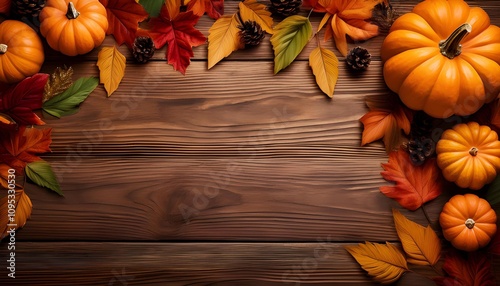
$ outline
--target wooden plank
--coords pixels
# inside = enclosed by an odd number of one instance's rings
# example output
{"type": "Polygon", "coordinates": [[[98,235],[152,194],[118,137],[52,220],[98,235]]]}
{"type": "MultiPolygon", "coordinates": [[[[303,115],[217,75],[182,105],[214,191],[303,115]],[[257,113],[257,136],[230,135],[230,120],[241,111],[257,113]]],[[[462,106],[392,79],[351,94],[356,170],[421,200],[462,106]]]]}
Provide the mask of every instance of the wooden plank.
{"type": "MultiPolygon", "coordinates": [[[[250,241],[313,241],[318,237],[330,236],[332,241],[396,241],[397,237],[392,220],[391,208],[400,208],[396,202],[381,195],[377,187],[389,184],[380,177],[380,160],[352,155],[333,158],[269,159],[241,158],[222,159],[150,158],[106,157],[97,158],[70,156],[65,159],[49,159],[62,185],[65,198],[59,197],[52,192],[30,185],[25,188],[33,203],[33,214],[27,225],[17,236],[19,240],[121,240],[147,241],[154,240],[250,241]]],[[[440,210],[449,196],[446,194],[425,206],[431,218],[436,223],[440,210]]],[[[410,218],[422,224],[428,225],[421,210],[414,212],[403,212],[410,218]]]]}
{"type": "MultiPolygon", "coordinates": [[[[88,285],[216,285],[220,286],[249,285],[375,285],[344,248],[347,244],[330,243],[327,237],[318,237],[318,242],[312,243],[119,243],[65,242],[35,242],[17,243],[16,248],[16,285],[88,285]]],[[[434,285],[432,280],[408,273],[400,281],[399,285],[434,285]]],[[[6,267],[0,267],[0,285],[12,285],[13,280],[7,277],[6,267]]],[[[424,268],[423,274],[429,276],[436,274],[424,268]]],[[[1,248],[2,257],[7,257],[6,250],[1,248]]]]}

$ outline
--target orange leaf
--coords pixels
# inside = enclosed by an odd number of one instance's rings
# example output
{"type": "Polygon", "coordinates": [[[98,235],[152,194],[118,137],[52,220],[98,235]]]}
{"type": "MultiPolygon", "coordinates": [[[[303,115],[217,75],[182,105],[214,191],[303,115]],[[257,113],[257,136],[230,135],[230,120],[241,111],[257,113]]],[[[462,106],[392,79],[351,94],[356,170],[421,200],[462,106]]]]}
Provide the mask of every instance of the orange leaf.
{"type": "Polygon", "coordinates": [[[124,43],[131,46],[134,40],[136,32],[138,28],[138,23],[148,18],[148,14],[141,5],[134,0],[99,0],[106,9],[108,22],[109,24],[108,29],[106,33],[107,35],[112,34],[117,42],[117,45],[121,45],[124,43]]]}
{"type": "Polygon", "coordinates": [[[15,194],[9,194],[1,199],[0,200],[0,239],[5,237],[15,230],[24,226],[31,214],[32,208],[32,204],[30,199],[24,191],[24,189],[18,189],[20,190],[15,190],[15,194]],[[11,210],[9,213],[9,209],[15,209],[15,213],[11,210]]]}
{"type": "Polygon", "coordinates": [[[488,257],[485,253],[477,252],[472,252],[467,254],[467,258],[464,257],[459,253],[455,251],[447,255],[442,269],[448,274],[448,277],[441,277],[433,279],[438,286],[446,286],[450,285],[457,286],[492,286],[497,285],[495,282],[495,278],[492,272],[492,266],[488,257]]]}
{"type": "Polygon", "coordinates": [[[380,191],[388,197],[396,200],[399,204],[405,208],[413,211],[417,209],[427,202],[434,199],[441,194],[443,187],[443,182],[440,169],[438,167],[435,159],[428,159],[423,165],[415,166],[411,163],[408,153],[401,149],[390,153],[388,163],[382,164],[384,170],[381,174],[385,180],[396,182],[395,186],[384,186],[380,187],[380,191]]]}
{"type": "Polygon", "coordinates": [[[200,16],[205,15],[205,11],[209,17],[213,19],[217,19],[224,14],[224,0],[190,0],[187,4],[187,11],[193,11],[193,14],[200,16]]]}

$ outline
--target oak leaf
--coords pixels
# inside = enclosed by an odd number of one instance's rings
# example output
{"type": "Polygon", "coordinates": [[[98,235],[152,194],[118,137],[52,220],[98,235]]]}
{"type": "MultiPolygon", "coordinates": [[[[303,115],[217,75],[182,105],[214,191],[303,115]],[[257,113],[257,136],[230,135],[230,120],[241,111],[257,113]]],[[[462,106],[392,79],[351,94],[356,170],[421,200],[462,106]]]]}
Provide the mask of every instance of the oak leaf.
{"type": "Polygon", "coordinates": [[[125,74],[126,60],[125,56],[118,51],[115,46],[110,47],[103,47],[98,54],[98,58],[97,65],[100,71],[100,82],[103,83],[107,93],[108,98],[118,87],[125,74]]]}
{"type": "Polygon", "coordinates": [[[66,68],[67,67],[60,68],[62,67],[57,67],[53,73],[49,77],[44,87],[43,102],[44,102],[60,94],[69,88],[73,83],[72,79],[73,71],[72,67],[66,68]]]}
{"type": "Polygon", "coordinates": [[[271,12],[266,9],[266,5],[259,3],[255,0],[246,0],[239,3],[239,13],[241,17],[242,22],[250,21],[254,21],[260,25],[263,30],[270,34],[274,33],[273,32],[273,19],[271,16],[271,12]]]}
{"type": "Polygon", "coordinates": [[[203,14],[207,13],[208,16],[213,19],[217,19],[221,17],[224,13],[224,0],[188,0],[184,2],[187,7],[187,11],[193,11],[193,14],[201,17],[203,14]]]}
{"type": "Polygon", "coordinates": [[[398,280],[402,274],[409,270],[404,256],[398,248],[387,241],[385,245],[369,242],[365,242],[365,244],[360,244],[357,246],[348,246],[344,248],[351,254],[365,271],[377,281],[384,284],[392,283],[398,280]]]}
{"type": "Polygon", "coordinates": [[[496,285],[495,278],[492,272],[492,266],[490,261],[484,253],[478,252],[474,252],[468,253],[466,258],[456,251],[454,251],[446,255],[443,267],[443,270],[449,275],[446,277],[441,277],[433,279],[437,285],[442,286],[492,286],[496,285]]]}
{"type": "Polygon", "coordinates": [[[171,19],[167,6],[163,6],[159,16],[150,20],[151,29],[150,34],[154,41],[155,47],[159,49],[168,43],[168,47],[166,55],[169,64],[171,64],[175,69],[185,75],[186,70],[190,63],[190,60],[194,55],[192,48],[204,44],[206,40],[205,36],[198,30],[194,27],[199,20],[199,16],[194,15],[191,11],[179,13],[175,18],[171,19]]]}
{"type": "Polygon", "coordinates": [[[24,226],[31,215],[32,209],[32,204],[30,199],[23,189],[15,189],[15,195],[10,196],[8,195],[0,199],[0,239],[2,239],[8,235],[13,231],[24,226]],[[13,209],[11,208],[15,209],[15,216],[9,216],[9,209],[13,209]]]}
{"type": "Polygon", "coordinates": [[[216,64],[224,58],[229,56],[232,52],[244,47],[241,38],[240,30],[238,27],[240,23],[236,14],[229,16],[222,16],[215,22],[209,30],[208,43],[208,69],[212,68],[216,64]]]}
{"type": "Polygon", "coordinates": [[[317,84],[323,92],[331,98],[333,97],[334,90],[338,77],[339,73],[338,66],[338,60],[333,52],[325,48],[317,47],[311,53],[309,59],[309,63],[315,76],[317,84]]]}
{"type": "Polygon", "coordinates": [[[148,14],[141,5],[134,0],[99,0],[106,9],[108,22],[108,29],[106,33],[108,35],[112,34],[116,41],[117,45],[121,45],[124,43],[131,46],[135,38],[135,35],[138,28],[138,24],[148,18],[148,14]]]}
{"type": "Polygon", "coordinates": [[[389,163],[382,164],[383,170],[381,174],[385,180],[395,182],[394,186],[384,186],[380,187],[380,191],[388,197],[396,200],[399,204],[405,208],[413,211],[419,208],[425,203],[434,199],[442,193],[443,185],[443,180],[441,176],[441,171],[438,166],[435,159],[428,159],[423,165],[417,166],[412,164],[408,154],[403,149],[389,153],[389,163]]]}
{"type": "Polygon", "coordinates": [[[397,233],[407,257],[407,262],[418,265],[429,265],[434,266],[439,260],[441,253],[441,242],[435,232],[430,226],[424,227],[408,219],[397,210],[393,208],[393,213],[394,221],[397,233]]]}

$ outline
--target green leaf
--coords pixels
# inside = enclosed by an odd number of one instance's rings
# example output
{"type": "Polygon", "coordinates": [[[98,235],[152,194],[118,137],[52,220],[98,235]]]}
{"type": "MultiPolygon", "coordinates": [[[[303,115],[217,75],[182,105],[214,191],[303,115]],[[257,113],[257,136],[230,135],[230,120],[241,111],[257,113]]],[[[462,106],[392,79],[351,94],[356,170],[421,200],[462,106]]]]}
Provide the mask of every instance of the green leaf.
{"type": "Polygon", "coordinates": [[[162,7],[165,2],[165,0],[139,0],[139,4],[141,4],[145,10],[146,10],[150,17],[157,17],[159,14],[162,7]]]}
{"type": "Polygon", "coordinates": [[[290,65],[300,53],[306,45],[311,37],[312,33],[312,27],[308,18],[298,15],[294,15],[285,19],[274,28],[274,33],[270,40],[273,47],[275,56],[274,63],[274,73],[276,74],[283,69],[290,65]]]}
{"type": "Polygon", "coordinates": [[[27,177],[35,183],[40,186],[48,188],[54,191],[59,195],[63,196],[60,186],[57,180],[50,164],[45,161],[42,160],[33,162],[27,164],[25,169],[27,177]]]}
{"type": "Polygon", "coordinates": [[[496,205],[500,205],[500,175],[495,178],[495,179],[489,186],[486,195],[486,199],[492,206],[496,205]]]}
{"type": "Polygon", "coordinates": [[[99,84],[99,80],[94,77],[84,77],[79,79],[69,88],[65,91],[59,95],[45,102],[42,107],[44,111],[58,118],[76,113],[78,111],[78,107],[99,84]]]}

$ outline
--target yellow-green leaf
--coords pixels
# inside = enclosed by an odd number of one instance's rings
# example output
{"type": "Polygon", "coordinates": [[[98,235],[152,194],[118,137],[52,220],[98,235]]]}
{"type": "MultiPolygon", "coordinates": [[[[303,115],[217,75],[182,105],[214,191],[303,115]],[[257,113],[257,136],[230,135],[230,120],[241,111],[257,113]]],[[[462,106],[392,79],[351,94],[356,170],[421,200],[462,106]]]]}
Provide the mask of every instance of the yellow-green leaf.
{"type": "Polygon", "coordinates": [[[108,97],[117,89],[124,75],[126,64],[126,60],[125,56],[118,51],[115,46],[111,47],[106,47],[102,48],[98,55],[97,65],[100,71],[100,83],[103,83],[105,88],[107,92],[108,97]]]}
{"type": "Polygon", "coordinates": [[[436,234],[430,226],[424,227],[408,219],[397,210],[393,209],[393,215],[396,229],[404,250],[408,256],[408,262],[417,265],[435,265],[439,260],[441,252],[441,242],[436,234]]]}
{"type": "Polygon", "coordinates": [[[258,23],[264,31],[270,34],[274,33],[272,27],[273,23],[273,19],[270,12],[266,9],[266,5],[259,3],[255,0],[247,0],[239,3],[239,11],[241,18],[243,22],[250,21],[254,21],[258,23]]]}
{"type": "Polygon", "coordinates": [[[41,187],[45,187],[53,191],[62,196],[63,196],[59,183],[52,168],[50,164],[42,160],[37,161],[33,162],[27,164],[25,170],[26,175],[35,183],[41,187]]]}
{"type": "Polygon", "coordinates": [[[283,69],[290,65],[300,53],[306,45],[311,37],[312,33],[312,27],[308,18],[298,15],[294,15],[285,19],[276,26],[274,30],[274,33],[270,40],[273,46],[275,58],[274,61],[274,73],[276,74],[283,69]]]}
{"type": "Polygon", "coordinates": [[[404,256],[398,248],[388,242],[387,241],[386,245],[368,242],[364,244],[361,243],[357,246],[345,246],[346,250],[351,254],[365,271],[377,281],[384,284],[389,284],[398,280],[404,272],[409,270],[404,256]]]}
{"type": "Polygon", "coordinates": [[[311,53],[309,59],[309,63],[315,76],[317,84],[324,93],[330,97],[333,97],[334,90],[338,77],[338,60],[333,52],[325,48],[317,47],[311,53]]]}
{"type": "Polygon", "coordinates": [[[239,23],[236,14],[229,16],[222,16],[215,22],[209,30],[208,43],[208,69],[212,68],[216,64],[221,60],[229,55],[233,52],[243,47],[242,45],[240,31],[238,27],[239,23]]]}
{"type": "Polygon", "coordinates": [[[24,226],[31,215],[32,209],[32,204],[30,199],[23,189],[16,189],[14,195],[10,195],[8,194],[0,199],[0,239],[1,239],[10,234],[12,230],[16,230],[24,226]],[[15,209],[15,216],[9,216],[9,209],[15,209]]]}

